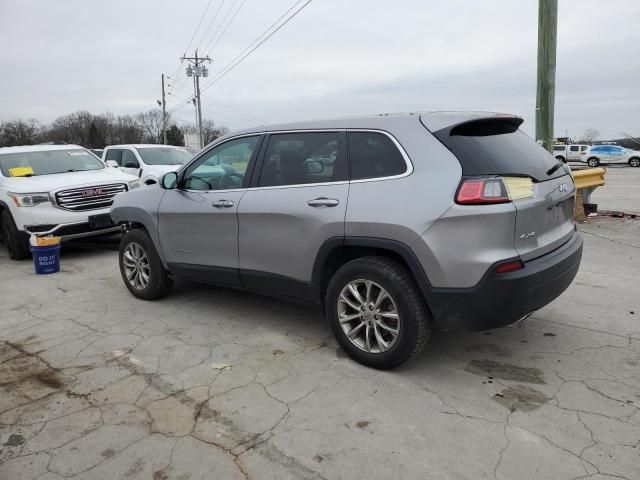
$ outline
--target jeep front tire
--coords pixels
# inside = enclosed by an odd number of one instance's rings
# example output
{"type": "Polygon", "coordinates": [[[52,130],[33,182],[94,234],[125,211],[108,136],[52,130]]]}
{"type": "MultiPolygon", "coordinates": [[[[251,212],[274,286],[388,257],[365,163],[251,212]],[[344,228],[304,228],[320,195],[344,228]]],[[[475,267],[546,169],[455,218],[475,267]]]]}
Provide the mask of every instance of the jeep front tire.
{"type": "Polygon", "coordinates": [[[152,241],[143,229],[133,229],[128,231],[123,235],[119,250],[119,264],[122,278],[127,288],[135,297],[145,300],[153,300],[165,297],[172,287],[172,281],[164,267],[152,241]]]}

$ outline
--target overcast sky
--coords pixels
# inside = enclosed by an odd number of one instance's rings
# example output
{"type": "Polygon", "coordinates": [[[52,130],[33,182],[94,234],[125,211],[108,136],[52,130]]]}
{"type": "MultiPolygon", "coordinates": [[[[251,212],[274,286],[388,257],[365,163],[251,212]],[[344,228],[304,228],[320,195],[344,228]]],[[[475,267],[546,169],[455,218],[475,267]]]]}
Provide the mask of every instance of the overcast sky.
{"type": "MultiPolygon", "coordinates": [[[[303,11],[224,78],[203,92],[203,116],[236,129],[259,123],[394,111],[437,110],[485,110],[515,113],[525,117],[524,131],[534,134],[537,31],[537,0],[348,0],[313,0],[303,11]]],[[[72,111],[134,113],[152,108],[160,94],[160,73],[177,77],[168,100],[169,109],[174,108],[190,95],[192,84],[186,79],[179,62],[209,0],[108,0],[0,0],[0,120],[33,117],[45,122],[72,111]]],[[[588,128],[597,128],[604,138],[620,137],[619,131],[640,135],[640,0],[559,0],[556,108],[555,127],[557,136],[578,136],[588,128]]],[[[206,38],[202,38],[222,0],[213,0],[187,54],[199,46],[201,55],[208,53],[214,60],[210,68],[211,77],[230,62],[295,2],[286,0],[225,0],[206,38]],[[212,36],[229,9],[243,6],[216,46],[212,36]]],[[[190,102],[172,114],[181,122],[194,122],[194,109],[190,102]]]]}

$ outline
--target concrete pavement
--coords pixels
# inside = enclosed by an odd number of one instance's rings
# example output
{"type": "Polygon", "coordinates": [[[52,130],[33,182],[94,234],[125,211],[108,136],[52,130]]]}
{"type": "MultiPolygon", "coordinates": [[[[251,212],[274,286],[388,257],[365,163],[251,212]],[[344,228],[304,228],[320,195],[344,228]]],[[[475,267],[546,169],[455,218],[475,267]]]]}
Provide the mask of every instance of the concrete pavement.
{"type": "Polygon", "coordinates": [[[123,479],[179,480],[206,479],[587,479],[640,478],[640,300],[637,292],[640,267],[640,221],[599,217],[580,227],[585,239],[584,260],[576,281],[564,295],[519,326],[484,333],[438,334],[422,357],[394,371],[382,372],[366,368],[345,357],[316,311],[249,294],[179,282],[170,297],[154,303],[135,300],[122,285],[114,251],[69,250],[63,255],[61,274],[35,277],[30,262],[11,262],[0,249],[0,480],[123,479]]]}
{"type": "Polygon", "coordinates": [[[599,204],[599,210],[606,210],[623,212],[633,214],[640,215],[640,168],[634,168],[624,165],[614,165],[610,166],[604,165],[607,170],[605,177],[606,185],[595,190],[592,196],[592,202],[599,204]]]}

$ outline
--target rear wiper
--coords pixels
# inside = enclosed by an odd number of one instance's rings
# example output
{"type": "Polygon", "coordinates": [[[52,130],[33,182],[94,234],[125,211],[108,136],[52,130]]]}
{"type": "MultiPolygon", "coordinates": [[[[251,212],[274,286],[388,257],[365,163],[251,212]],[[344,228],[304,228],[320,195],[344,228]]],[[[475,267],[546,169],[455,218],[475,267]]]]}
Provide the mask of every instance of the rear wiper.
{"type": "Polygon", "coordinates": [[[564,162],[562,161],[558,161],[554,166],[549,169],[546,173],[548,176],[551,175],[564,165],[564,162]]]}

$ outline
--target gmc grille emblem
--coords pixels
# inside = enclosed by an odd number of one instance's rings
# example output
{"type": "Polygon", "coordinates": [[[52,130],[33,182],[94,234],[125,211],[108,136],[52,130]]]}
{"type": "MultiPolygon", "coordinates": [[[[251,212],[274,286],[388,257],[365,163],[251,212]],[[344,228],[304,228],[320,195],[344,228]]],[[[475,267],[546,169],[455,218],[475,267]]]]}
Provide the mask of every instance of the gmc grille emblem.
{"type": "Polygon", "coordinates": [[[103,194],[103,190],[100,188],[94,188],[96,189],[91,189],[83,190],[81,193],[82,197],[86,198],[87,197],[92,197],[96,196],[101,195],[103,194]]]}

